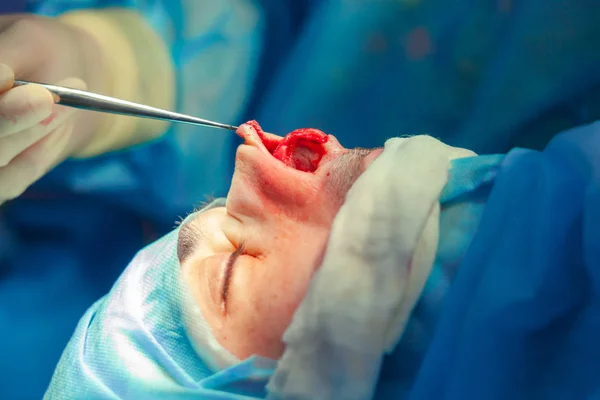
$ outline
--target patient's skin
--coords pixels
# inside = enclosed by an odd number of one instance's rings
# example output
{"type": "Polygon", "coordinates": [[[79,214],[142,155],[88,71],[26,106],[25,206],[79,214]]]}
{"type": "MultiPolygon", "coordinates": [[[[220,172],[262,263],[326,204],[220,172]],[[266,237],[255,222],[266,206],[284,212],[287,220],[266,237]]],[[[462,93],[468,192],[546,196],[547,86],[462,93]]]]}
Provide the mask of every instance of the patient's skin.
{"type": "Polygon", "coordinates": [[[284,348],[282,337],[295,311],[306,292],[313,273],[319,265],[325,249],[332,222],[352,184],[382,150],[344,149],[334,137],[315,130],[300,131],[291,134],[283,142],[281,137],[267,134],[261,138],[260,127],[254,121],[239,127],[238,133],[246,142],[237,149],[235,171],[225,207],[216,208],[199,214],[182,228],[179,239],[179,252],[184,272],[198,305],[218,341],[233,354],[242,359],[254,354],[277,359],[282,355],[284,348]],[[243,243],[243,250],[234,263],[228,280],[226,270],[230,257],[243,243]]]}

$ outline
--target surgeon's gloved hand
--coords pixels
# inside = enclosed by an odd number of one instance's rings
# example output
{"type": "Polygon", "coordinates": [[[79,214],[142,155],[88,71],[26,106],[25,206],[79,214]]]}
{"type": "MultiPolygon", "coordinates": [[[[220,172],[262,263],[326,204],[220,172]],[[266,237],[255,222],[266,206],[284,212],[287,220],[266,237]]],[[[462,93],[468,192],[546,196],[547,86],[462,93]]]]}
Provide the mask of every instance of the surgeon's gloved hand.
{"type": "MultiPolygon", "coordinates": [[[[89,139],[91,129],[86,127],[82,117],[83,113],[56,105],[52,94],[40,86],[30,85],[12,88],[15,75],[30,80],[58,84],[86,90],[87,86],[82,79],[90,82],[96,86],[100,86],[101,74],[95,70],[88,70],[87,52],[81,50],[82,46],[94,46],[94,41],[82,31],[59,20],[26,15],[9,15],[0,17],[0,203],[18,196],[29,186],[55,165],[74,152],[89,139]],[[78,135],[72,135],[77,124],[78,135]]],[[[98,117],[85,113],[89,118],[87,127],[97,124],[98,117]]]]}
{"type": "MultiPolygon", "coordinates": [[[[36,85],[28,85],[9,90],[0,95],[0,204],[18,196],[31,184],[74,151],[77,144],[83,142],[84,134],[74,139],[73,134],[77,119],[76,110],[55,105],[53,96],[43,87],[36,85]]],[[[71,78],[59,82],[58,84],[79,89],[86,89],[85,83],[78,78],[71,78]]],[[[3,64],[0,68],[0,75],[4,72],[0,87],[3,91],[12,79],[3,79],[10,70],[3,64]]]]}
{"type": "Polygon", "coordinates": [[[173,74],[168,51],[161,40],[140,15],[130,10],[116,8],[102,10],[69,12],[54,19],[24,14],[0,16],[0,204],[17,196],[50,169],[68,157],[90,157],[155,138],[166,130],[166,124],[67,108],[56,104],[53,95],[41,86],[31,85],[12,88],[15,78],[83,89],[166,108],[171,107],[173,102],[173,74]]]}

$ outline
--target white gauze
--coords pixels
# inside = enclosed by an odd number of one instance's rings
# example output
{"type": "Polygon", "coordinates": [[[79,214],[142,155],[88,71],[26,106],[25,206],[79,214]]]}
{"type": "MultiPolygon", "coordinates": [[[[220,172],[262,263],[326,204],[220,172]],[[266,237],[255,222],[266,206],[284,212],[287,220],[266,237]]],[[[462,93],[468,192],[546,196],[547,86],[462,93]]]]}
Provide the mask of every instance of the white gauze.
{"type": "Polygon", "coordinates": [[[334,221],[323,263],[313,278],[308,292],[284,336],[286,349],[269,384],[269,399],[366,399],[372,397],[383,355],[392,349],[399,340],[427,279],[436,254],[440,213],[439,196],[448,179],[450,161],[455,158],[474,156],[470,151],[450,147],[429,136],[417,136],[409,138],[387,140],[383,152],[356,181],[334,221]]]}

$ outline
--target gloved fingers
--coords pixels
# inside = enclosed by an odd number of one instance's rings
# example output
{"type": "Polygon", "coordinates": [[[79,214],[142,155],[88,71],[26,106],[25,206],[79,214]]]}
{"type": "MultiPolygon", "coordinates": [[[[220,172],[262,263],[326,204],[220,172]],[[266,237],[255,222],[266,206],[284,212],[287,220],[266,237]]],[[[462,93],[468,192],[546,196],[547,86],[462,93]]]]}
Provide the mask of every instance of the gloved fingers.
{"type": "Polygon", "coordinates": [[[53,131],[67,120],[76,110],[55,105],[52,112],[49,117],[29,128],[3,138],[0,137],[0,167],[8,165],[16,156],[53,131]]]}
{"type": "Polygon", "coordinates": [[[23,193],[29,186],[40,178],[47,172],[66,157],[65,149],[73,130],[74,120],[69,118],[67,121],[15,157],[7,166],[0,168],[0,204],[8,200],[14,199],[23,193]]]}
{"type": "Polygon", "coordinates": [[[44,62],[52,48],[51,41],[61,39],[57,38],[48,37],[47,31],[40,22],[42,17],[31,15],[15,14],[17,15],[4,15],[0,16],[0,62],[10,66],[17,76],[22,77],[26,76],[39,69],[44,62]]]}
{"type": "Polygon", "coordinates": [[[54,103],[54,97],[48,90],[38,85],[28,85],[13,88],[0,96],[0,138],[2,138],[31,127],[39,123],[49,116],[52,112],[54,103]]]}
{"type": "MultiPolygon", "coordinates": [[[[5,137],[0,137],[0,167],[8,165],[17,155],[54,130],[66,121],[75,113],[75,109],[53,104],[52,111],[49,116],[29,128],[17,132],[5,137]]],[[[86,86],[84,82],[78,79],[70,78],[57,83],[61,85],[84,90],[86,86]]]]}
{"type": "Polygon", "coordinates": [[[14,71],[10,67],[5,64],[0,64],[0,94],[8,90],[13,87],[14,83],[14,71]]]}
{"type": "MultiPolygon", "coordinates": [[[[51,112],[48,116],[33,127],[35,129],[39,129],[44,128],[48,132],[52,131],[65,122],[77,112],[77,109],[60,105],[61,104],[53,104],[51,112]]],[[[85,82],[78,78],[70,77],[55,83],[56,85],[80,90],[86,90],[87,86],[85,82]]],[[[26,85],[29,86],[38,86],[36,85],[26,85]]]]}
{"type": "Polygon", "coordinates": [[[3,14],[5,15],[0,15],[0,33],[4,32],[5,30],[11,26],[14,22],[19,20],[28,15],[29,14],[3,14]]]}

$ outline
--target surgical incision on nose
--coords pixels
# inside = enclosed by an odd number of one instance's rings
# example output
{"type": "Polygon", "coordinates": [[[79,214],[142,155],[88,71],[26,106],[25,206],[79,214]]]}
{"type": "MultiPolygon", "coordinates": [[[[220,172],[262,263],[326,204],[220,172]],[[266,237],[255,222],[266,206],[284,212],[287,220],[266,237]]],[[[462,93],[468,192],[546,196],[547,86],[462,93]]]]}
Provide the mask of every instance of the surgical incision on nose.
{"type": "Polygon", "coordinates": [[[277,159],[281,161],[288,166],[304,172],[314,172],[318,167],[321,160],[326,153],[324,145],[328,140],[328,136],[320,130],[309,128],[303,128],[292,131],[283,138],[272,135],[267,136],[256,121],[250,121],[247,124],[254,128],[262,142],[270,153],[277,159]]]}

